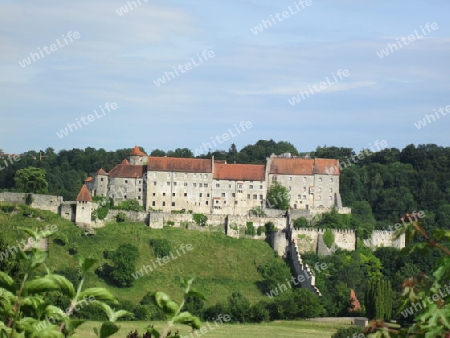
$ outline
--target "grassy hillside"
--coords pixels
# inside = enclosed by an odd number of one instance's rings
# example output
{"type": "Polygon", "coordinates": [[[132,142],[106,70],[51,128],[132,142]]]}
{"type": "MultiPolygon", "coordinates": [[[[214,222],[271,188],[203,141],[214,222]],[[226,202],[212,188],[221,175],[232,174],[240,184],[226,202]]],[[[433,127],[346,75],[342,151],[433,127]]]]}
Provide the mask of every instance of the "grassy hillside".
{"type": "Polygon", "coordinates": [[[80,255],[100,259],[95,268],[108,261],[103,256],[103,252],[115,250],[120,244],[130,243],[139,247],[140,257],[135,268],[139,269],[144,265],[150,265],[156,258],[149,245],[149,239],[167,239],[171,244],[172,252],[177,258],[160,267],[156,262],[157,269],[137,279],[131,288],[115,288],[108,285],[92,271],[87,279],[87,286],[107,287],[121,300],[128,300],[138,303],[146,293],[152,291],[164,291],[176,299],[182,295],[177,281],[178,276],[188,277],[196,276],[195,287],[206,296],[206,306],[225,300],[234,291],[242,293],[252,302],[268,298],[258,290],[257,283],[263,280],[257,270],[258,265],[268,263],[273,260],[280,260],[266,242],[247,239],[234,239],[218,233],[202,232],[169,227],[159,230],[148,228],[144,223],[113,223],[96,231],[96,236],[84,236],[83,231],[71,223],[50,212],[32,209],[24,205],[15,205],[16,211],[8,213],[3,202],[0,206],[0,223],[2,235],[8,245],[14,245],[18,239],[29,237],[17,230],[17,226],[39,227],[43,228],[49,224],[58,226],[58,230],[50,242],[50,252],[48,263],[53,271],[64,271],[78,268],[75,258],[69,254],[69,248],[76,246],[80,255]],[[194,249],[183,254],[179,249],[182,244],[190,244],[194,249]],[[64,245],[54,239],[63,239],[64,245]],[[177,248],[180,253],[179,258],[176,252],[177,248]]]}

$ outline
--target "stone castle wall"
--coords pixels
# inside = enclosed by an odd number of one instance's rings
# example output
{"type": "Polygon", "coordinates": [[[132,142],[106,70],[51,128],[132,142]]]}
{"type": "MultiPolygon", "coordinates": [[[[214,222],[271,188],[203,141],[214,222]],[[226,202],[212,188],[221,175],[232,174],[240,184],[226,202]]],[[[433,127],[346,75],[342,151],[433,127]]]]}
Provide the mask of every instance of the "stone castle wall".
{"type": "MultiPolygon", "coordinates": [[[[31,194],[33,201],[30,206],[37,209],[46,210],[59,214],[60,212],[60,206],[63,201],[63,196],[44,195],[36,194],[31,194]]],[[[3,201],[13,203],[20,203],[25,204],[27,193],[17,193],[5,192],[0,194],[0,201],[3,201]]]]}

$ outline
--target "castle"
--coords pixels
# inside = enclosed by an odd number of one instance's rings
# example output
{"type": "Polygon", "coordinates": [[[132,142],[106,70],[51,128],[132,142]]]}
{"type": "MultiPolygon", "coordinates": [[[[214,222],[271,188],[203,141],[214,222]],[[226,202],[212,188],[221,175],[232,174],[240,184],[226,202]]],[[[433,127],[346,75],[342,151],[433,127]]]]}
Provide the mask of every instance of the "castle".
{"type": "Polygon", "coordinates": [[[192,210],[197,213],[232,215],[246,215],[251,208],[271,206],[275,201],[266,200],[267,193],[272,183],[278,182],[289,190],[290,208],[294,210],[307,210],[317,213],[323,213],[334,207],[343,212],[347,212],[342,206],[339,190],[339,161],[335,159],[321,159],[299,158],[286,153],[279,156],[271,155],[265,164],[230,164],[223,160],[188,158],[161,157],[149,156],[135,146],[128,157],[108,172],[102,169],[95,172],[92,177],[87,178],[85,184],[92,196],[112,197],[115,203],[135,198],[146,211],[157,210],[168,212],[175,210],[192,210]]]}

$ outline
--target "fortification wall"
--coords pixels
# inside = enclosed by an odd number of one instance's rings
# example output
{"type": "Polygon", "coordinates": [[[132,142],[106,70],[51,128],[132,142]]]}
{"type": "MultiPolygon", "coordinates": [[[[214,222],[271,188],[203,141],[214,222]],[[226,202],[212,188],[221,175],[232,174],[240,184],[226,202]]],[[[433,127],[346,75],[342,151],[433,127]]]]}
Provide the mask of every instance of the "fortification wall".
{"type": "Polygon", "coordinates": [[[320,291],[315,285],[315,277],[312,273],[308,265],[302,261],[297,244],[295,240],[294,240],[289,243],[290,257],[292,266],[295,276],[300,283],[302,288],[306,288],[316,294],[321,295],[320,291]],[[300,278],[301,275],[304,278],[300,278]]]}
{"type": "Polygon", "coordinates": [[[285,257],[288,250],[288,240],[286,239],[286,235],[285,233],[281,231],[277,231],[277,232],[270,234],[268,238],[268,241],[270,245],[277,254],[281,257],[285,257]]]}
{"type": "MultiPolygon", "coordinates": [[[[30,207],[43,210],[47,210],[59,214],[59,207],[63,201],[63,197],[50,195],[31,194],[33,201],[30,207]]],[[[13,203],[20,203],[25,204],[26,197],[27,193],[16,193],[7,192],[3,193],[0,193],[0,201],[3,201],[13,203]]]]}
{"type": "Polygon", "coordinates": [[[404,248],[406,244],[405,234],[401,234],[398,239],[395,239],[395,231],[387,231],[377,230],[372,232],[372,234],[370,238],[363,241],[365,245],[373,249],[380,247],[394,247],[398,249],[404,248]]]}
{"type": "Polygon", "coordinates": [[[333,229],[332,231],[335,237],[335,242],[336,246],[342,249],[350,251],[354,251],[356,248],[356,232],[353,230],[349,230],[333,229]]]}

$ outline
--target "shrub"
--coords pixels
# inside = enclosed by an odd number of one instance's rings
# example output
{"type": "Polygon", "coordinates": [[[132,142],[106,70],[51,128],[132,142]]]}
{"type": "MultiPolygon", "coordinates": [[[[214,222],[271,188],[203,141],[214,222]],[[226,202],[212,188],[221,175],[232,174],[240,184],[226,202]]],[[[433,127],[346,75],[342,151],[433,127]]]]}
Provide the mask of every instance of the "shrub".
{"type": "Polygon", "coordinates": [[[126,218],[126,216],[124,212],[119,212],[116,216],[116,222],[125,222],[126,218]]]}
{"type": "Polygon", "coordinates": [[[119,203],[117,207],[114,208],[117,209],[129,211],[142,211],[145,209],[139,204],[138,200],[134,199],[130,199],[130,200],[123,201],[119,203]]]}
{"type": "Polygon", "coordinates": [[[246,226],[245,234],[253,236],[257,233],[256,232],[254,225],[253,227],[253,222],[248,222],[247,221],[246,226]]]}
{"type": "Polygon", "coordinates": [[[274,224],[274,223],[270,221],[271,222],[268,222],[264,225],[265,229],[266,236],[267,235],[271,234],[277,231],[277,229],[274,224]]]}
{"type": "Polygon", "coordinates": [[[260,236],[265,230],[266,229],[262,226],[260,226],[256,229],[258,230],[256,231],[258,236],[260,236]]]}
{"type": "Polygon", "coordinates": [[[171,246],[170,242],[166,239],[152,239],[148,242],[153,252],[157,257],[161,258],[169,255],[171,250],[171,246]]]}
{"type": "Polygon", "coordinates": [[[306,218],[302,217],[299,217],[293,221],[293,225],[294,229],[298,230],[300,228],[304,228],[308,226],[308,222],[306,218]]]}
{"type": "Polygon", "coordinates": [[[335,242],[335,237],[333,232],[329,229],[327,229],[323,235],[323,240],[325,244],[328,248],[331,248],[335,242]]]}
{"type": "Polygon", "coordinates": [[[364,338],[365,336],[362,332],[361,328],[357,327],[352,327],[348,328],[343,328],[339,329],[336,333],[332,335],[332,338],[346,338],[350,337],[359,338],[364,338]]]}
{"type": "Polygon", "coordinates": [[[168,221],[165,223],[169,226],[174,226],[175,222],[174,224],[174,221],[168,221]]]}
{"type": "Polygon", "coordinates": [[[195,214],[194,212],[193,217],[193,219],[195,223],[199,226],[203,226],[202,227],[206,226],[207,221],[208,219],[206,215],[202,214],[195,214]]]}
{"type": "Polygon", "coordinates": [[[259,206],[257,206],[250,209],[249,213],[250,215],[254,215],[259,217],[263,217],[267,216],[263,208],[259,206]]]}

